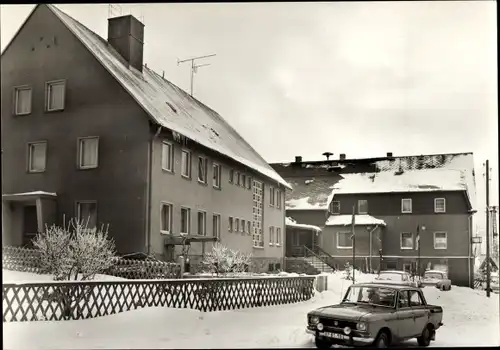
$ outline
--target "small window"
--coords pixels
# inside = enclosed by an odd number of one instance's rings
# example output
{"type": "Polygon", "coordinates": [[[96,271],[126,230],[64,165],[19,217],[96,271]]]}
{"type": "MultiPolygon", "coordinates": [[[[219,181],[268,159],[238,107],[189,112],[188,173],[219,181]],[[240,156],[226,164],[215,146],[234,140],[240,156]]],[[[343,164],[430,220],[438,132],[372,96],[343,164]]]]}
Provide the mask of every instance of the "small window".
{"type": "Polygon", "coordinates": [[[247,234],[250,234],[251,232],[251,222],[249,221],[247,221],[247,234]]]}
{"type": "Polygon", "coordinates": [[[401,212],[404,213],[412,213],[412,199],[402,199],[401,206],[401,212]]]}
{"type": "Polygon", "coordinates": [[[337,248],[340,249],[351,249],[352,247],[352,238],[351,240],[352,233],[350,232],[337,232],[337,248]]]}
{"type": "Polygon", "coordinates": [[[243,219],[241,219],[240,232],[243,233],[245,232],[246,225],[246,221],[243,219]]]}
{"type": "Polygon", "coordinates": [[[447,249],[447,233],[445,232],[435,232],[434,235],[434,249],[447,249]]]}
{"type": "Polygon", "coordinates": [[[246,176],[245,174],[241,174],[241,184],[240,184],[244,189],[246,186],[246,176]]]}
{"type": "Polygon", "coordinates": [[[340,201],[332,201],[330,205],[330,210],[331,214],[340,214],[340,201]]]}
{"type": "Polygon", "coordinates": [[[412,291],[409,291],[410,298],[409,296],[410,305],[411,307],[415,307],[422,306],[423,304],[423,302],[419,292],[415,290],[411,290],[412,291]]]}
{"type": "Polygon", "coordinates": [[[181,175],[186,178],[191,178],[191,154],[190,152],[186,150],[182,150],[181,159],[181,175]]]}
{"type": "Polygon", "coordinates": [[[235,171],[234,177],[234,181],[237,186],[241,185],[240,184],[240,173],[237,171],[235,171]]]}
{"type": "Polygon", "coordinates": [[[29,87],[19,87],[14,89],[15,96],[14,97],[14,101],[15,105],[14,109],[15,115],[26,115],[31,113],[32,103],[32,89],[29,87]]]}
{"type": "Polygon", "coordinates": [[[239,225],[240,221],[239,218],[235,218],[235,228],[234,232],[237,233],[239,230],[239,225]]]}
{"type": "Polygon", "coordinates": [[[247,180],[247,189],[248,189],[250,190],[252,186],[252,177],[248,177],[247,180]]]}
{"type": "Polygon", "coordinates": [[[167,203],[162,203],[161,206],[161,233],[164,234],[170,234],[172,231],[172,205],[167,203]]]}
{"type": "Polygon", "coordinates": [[[281,228],[276,228],[276,244],[277,246],[281,246],[282,237],[281,236],[281,228]]]}
{"type": "Polygon", "coordinates": [[[163,142],[162,145],[162,169],[166,171],[173,172],[173,159],[174,161],[173,145],[167,142],[163,142]]]}
{"type": "Polygon", "coordinates": [[[28,143],[28,172],[33,173],[37,173],[46,171],[46,162],[47,142],[36,142],[34,143],[28,143]]]}
{"type": "Polygon", "coordinates": [[[190,232],[190,209],[188,208],[181,208],[181,228],[180,233],[183,234],[189,234],[190,232]]]}
{"type": "Polygon", "coordinates": [[[91,232],[96,230],[97,226],[97,201],[78,201],[76,204],[77,215],[76,215],[78,222],[84,226],[86,230],[91,232]]]}
{"type": "Polygon", "coordinates": [[[275,204],[275,191],[274,187],[270,187],[269,190],[269,200],[270,206],[274,206],[275,204]]]}
{"type": "Polygon", "coordinates": [[[198,235],[202,236],[206,236],[206,212],[200,211],[198,213],[198,235]]]}
{"type": "Polygon", "coordinates": [[[281,192],[280,190],[276,190],[276,208],[280,209],[281,207],[281,200],[282,202],[281,192]]]}
{"type": "Polygon", "coordinates": [[[400,246],[401,250],[409,250],[413,249],[413,233],[407,232],[402,232],[400,238],[400,246]]]}
{"type": "Polygon", "coordinates": [[[399,294],[399,300],[398,304],[399,308],[406,308],[410,307],[410,305],[408,291],[400,291],[399,294]]]}
{"type": "Polygon", "coordinates": [[[229,174],[229,181],[230,183],[234,183],[234,170],[232,169],[230,169],[229,174]]]}
{"type": "Polygon", "coordinates": [[[270,226],[272,227],[269,227],[269,245],[274,245],[275,241],[274,231],[274,227],[270,226]]]}
{"type": "Polygon", "coordinates": [[[46,83],[46,107],[47,111],[54,111],[63,110],[65,106],[64,107],[65,101],[65,81],[58,81],[56,82],[50,82],[46,83]]]}
{"type": "Polygon", "coordinates": [[[368,212],[368,201],[366,200],[358,200],[358,214],[367,214],[368,212]]]}
{"type": "Polygon", "coordinates": [[[228,222],[228,231],[231,232],[233,231],[233,217],[229,217],[228,222]]]}
{"type": "Polygon", "coordinates": [[[213,187],[218,188],[220,189],[221,185],[221,167],[219,164],[215,163],[213,163],[213,187]]]}
{"type": "Polygon", "coordinates": [[[198,157],[198,181],[201,183],[207,183],[207,175],[206,177],[207,171],[207,159],[203,157],[198,157]]]}
{"type": "Polygon", "coordinates": [[[444,198],[435,198],[434,203],[434,209],[435,213],[445,213],[446,211],[446,203],[444,198]]]}
{"type": "Polygon", "coordinates": [[[98,167],[98,153],[99,137],[85,137],[78,139],[79,159],[79,169],[90,169],[98,167]]]}
{"type": "Polygon", "coordinates": [[[214,214],[213,217],[213,228],[212,226],[213,232],[213,237],[215,237],[218,239],[220,239],[220,233],[221,227],[220,222],[221,224],[221,219],[220,215],[216,214],[214,214]]]}

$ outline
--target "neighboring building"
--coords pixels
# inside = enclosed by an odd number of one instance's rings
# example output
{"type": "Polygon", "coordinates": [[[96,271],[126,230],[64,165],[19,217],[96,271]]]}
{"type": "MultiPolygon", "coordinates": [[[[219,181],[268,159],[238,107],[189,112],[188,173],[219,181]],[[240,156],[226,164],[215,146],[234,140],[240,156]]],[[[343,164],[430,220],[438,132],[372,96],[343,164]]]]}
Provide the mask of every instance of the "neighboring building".
{"type": "Polygon", "coordinates": [[[380,268],[407,270],[422,273],[426,268],[447,270],[454,284],[470,286],[472,281],[474,261],[471,242],[475,195],[474,166],[472,153],[395,157],[388,153],[386,157],[363,159],[348,159],[342,154],[338,160],[304,162],[299,156],[294,163],[272,164],[273,168],[292,185],[293,191],[287,193],[286,202],[287,216],[303,224],[315,225],[322,229],[318,242],[320,246],[332,256],[340,268],[347,262],[352,263],[353,256],[351,227],[353,208],[355,213],[355,250],[357,268],[376,271],[380,268]],[[417,232],[420,238],[420,247],[417,241],[417,232]]]}
{"type": "Polygon", "coordinates": [[[267,270],[270,263],[282,263],[284,248],[280,238],[285,226],[284,193],[289,186],[241,136],[216,112],[165,79],[143,64],[144,25],[131,15],[109,19],[107,41],[52,5],[38,4],[1,55],[2,184],[3,241],[5,245],[23,245],[47,224],[59,223],[72,217],[89,220],[90,229],[107,223],[119,253],[143,252],[153,254],[165,260],[174,260],[180,252],[181,237],[187,237],[191,243],[189,252],[193,265],[216,239],[230,248],[254,254],[257,270],[267,270]]]}

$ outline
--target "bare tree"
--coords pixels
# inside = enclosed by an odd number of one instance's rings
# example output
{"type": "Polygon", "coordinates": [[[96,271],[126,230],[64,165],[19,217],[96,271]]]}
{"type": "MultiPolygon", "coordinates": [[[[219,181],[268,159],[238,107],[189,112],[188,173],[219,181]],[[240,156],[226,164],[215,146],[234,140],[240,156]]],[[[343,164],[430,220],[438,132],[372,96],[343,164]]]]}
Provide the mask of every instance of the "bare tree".
{"type": "Polygon", "coordinates": [[[251,262],[252,254],[244,254],[237,250],[230,249],[219,243],[216,243],[213,247],[211,252],[206,254],[202,262],[206,271],[220,275],[225,275],[229,273],[238,273],[245,272],[251,262]]]}

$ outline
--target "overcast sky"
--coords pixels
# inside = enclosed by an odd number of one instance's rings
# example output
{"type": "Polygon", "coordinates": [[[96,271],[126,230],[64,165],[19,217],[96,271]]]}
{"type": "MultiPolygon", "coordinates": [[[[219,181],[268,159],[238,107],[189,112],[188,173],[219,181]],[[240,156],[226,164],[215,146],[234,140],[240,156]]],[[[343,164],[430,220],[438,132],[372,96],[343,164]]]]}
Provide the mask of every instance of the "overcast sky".
{"type": "MultiPolygon", "coordinates": [[[[498,133],[496,5],[493,1],[392,2],[154,4],[121,4],[122,13],[143,17],[145,25],[145,64],[189,92],[189,64],[178,66],[176,60],[215,53],[216,57],[202,61],[211,65],[200,69],[195,78],[195,97],[219,112],[268,162],[291,161],[299,154],[306,160],[323,159],[322,152],[346,153],[348,157],[382,156],[391,151],[396,155],[474,152],[479,206],[482,218],[485,210],[483,163],[489,157],[492,168],[492,204],[498,204],[498,133]]],[[[108,4],[73,5],[56,5],[103,37],[107,39],[108,4]]],[[[2,51],[35,5],[1,5],[1,45],[2,51]]]]}

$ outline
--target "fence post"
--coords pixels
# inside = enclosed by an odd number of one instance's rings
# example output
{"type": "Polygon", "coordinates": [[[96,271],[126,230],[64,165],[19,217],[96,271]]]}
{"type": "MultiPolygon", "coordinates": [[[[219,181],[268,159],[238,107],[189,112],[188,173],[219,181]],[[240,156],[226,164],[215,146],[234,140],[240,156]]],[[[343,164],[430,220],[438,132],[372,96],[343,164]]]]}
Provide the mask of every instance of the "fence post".
{"type": "Polygon", "coordinates": [[[184,278],[183,277],[185,270],[185,260],[183,255],[179,255],[178,260],[179,265],[180,263],[180,278],[184,278]]]}

